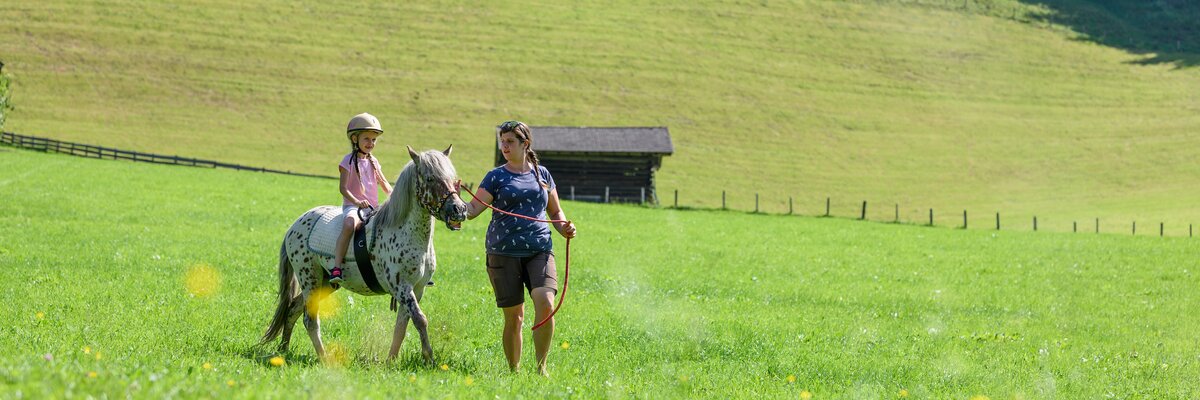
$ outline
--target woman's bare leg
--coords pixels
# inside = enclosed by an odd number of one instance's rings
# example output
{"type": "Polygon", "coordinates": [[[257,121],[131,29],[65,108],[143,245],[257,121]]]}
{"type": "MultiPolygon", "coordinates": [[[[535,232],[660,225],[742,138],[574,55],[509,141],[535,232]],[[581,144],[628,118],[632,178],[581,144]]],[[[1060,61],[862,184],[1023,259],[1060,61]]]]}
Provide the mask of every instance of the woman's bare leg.
{"type": "MultiPolygon", "coordinates": [[[[533,332],[535,348],[535,352],[538,368],[538,372],[543,375],[548,376],[548,372],[546,368],[547,359],[555,326],[555,322],[552,317],[550,320],[533,332]]],[[[551,313],[553,305],[555,290],[548,288],[537,288],[532,290],[531,294],[534,304],[536,318],[534,324],[539,323],[551,313]]]]}
{"type": "Polygon", "coordinates": [[[502,340],[505,355],[510,367],[511,371],[516,372],[519,368],[520,358],[522,350],[522,326],[524,309],[523,304],[515,306],[507,307],[502,309],[504,316],[504,326],[502,340]]]}

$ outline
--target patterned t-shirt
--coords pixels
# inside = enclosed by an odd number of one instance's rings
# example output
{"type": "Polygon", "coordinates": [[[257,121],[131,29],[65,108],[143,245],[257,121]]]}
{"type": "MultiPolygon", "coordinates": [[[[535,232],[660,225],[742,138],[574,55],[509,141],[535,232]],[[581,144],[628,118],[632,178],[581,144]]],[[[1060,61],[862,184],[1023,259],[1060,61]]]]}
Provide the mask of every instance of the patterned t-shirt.
{"type": "MultiPolygon", "coordinates": [[[[521,174],[511,172],[502,165],[488,172],[483,179],[479,187],[491,193],[494,199],[492,205],[501,210],[541,219],[547,219],[546,210],[548,199],[548,190],[537,183],[533,171],[521,174]]],[[[539,253],[552,251],[551,231],[548,224],[514,217],[493,211],[486,237],[485,244],[487,253],[512,257],[529,257],[539,253]]],[[[555,188],[554,181],[547,169],[539,165],[538,169],[541,179],[551,189],[555,188]]]]}

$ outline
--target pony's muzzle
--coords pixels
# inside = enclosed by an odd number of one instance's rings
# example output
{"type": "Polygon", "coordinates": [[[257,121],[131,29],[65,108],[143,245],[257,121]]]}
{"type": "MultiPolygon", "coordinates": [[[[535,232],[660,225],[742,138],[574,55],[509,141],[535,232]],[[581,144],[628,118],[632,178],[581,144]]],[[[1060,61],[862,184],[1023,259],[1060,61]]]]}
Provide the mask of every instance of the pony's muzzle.
{"type": "Polygon", "coordinates": [[[466,220],[466,207],[464,203],[449,201],[443,205],[443,218],[448,228],[455,231],[460,230],[462,226],[462,222],[466,220]]]}

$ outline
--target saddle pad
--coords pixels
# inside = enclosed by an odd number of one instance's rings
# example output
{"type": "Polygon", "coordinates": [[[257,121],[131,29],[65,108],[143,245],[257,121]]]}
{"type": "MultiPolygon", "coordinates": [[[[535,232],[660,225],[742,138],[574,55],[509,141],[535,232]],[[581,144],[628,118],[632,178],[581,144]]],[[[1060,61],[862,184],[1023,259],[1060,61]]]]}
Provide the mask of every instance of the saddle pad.
{"type": "MultiPolygon", "coordinates": [[[[310,251],[328,257],[335,257],[334,253],[337,241],[342,231],[345,215],[340,207],[328,207],[320,214],[320,218],[313,225],[309,234],[307,246],[310,251]]],[[[347,265],[353,265],[355,260],[354,252],[349,245],[344,259],[347,265]]],[[[369,242],[373,242],[373,238],[368,235],[369,242]]],[[[353,232],[349,238],[353,240],[353,232]]],[[[368,249],[372,243],[367,243],[368,249]]]]}

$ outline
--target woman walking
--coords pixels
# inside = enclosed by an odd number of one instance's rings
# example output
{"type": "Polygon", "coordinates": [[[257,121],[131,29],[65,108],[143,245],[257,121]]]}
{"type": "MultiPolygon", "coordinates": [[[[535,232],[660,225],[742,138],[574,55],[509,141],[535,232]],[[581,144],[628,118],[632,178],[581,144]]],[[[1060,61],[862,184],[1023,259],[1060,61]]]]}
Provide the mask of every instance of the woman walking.
{"type": "MultiPolygon", "coordinates": [[[[505,355],[512,371],[518,372],[522,347],[522,325],[524,317],[525,289],[529,292],[534,304],[536,322],[540,322],[551,313],[557,289],[557,277],[549,224],[533,221],[493,212],[486,236],[487,271],[493,287],[497,306],[502,309],[504,321],[502,340],[505,355]]],[[[488,172],[480,183],[476,198],[468,206],[468,218],[473,219],[483,211],[488,203],[500,210],[540,219],[566,220],[550,171],[538,164],[538,158],[532,147],[532,137],[528,125],[518,121],[506,121],[497,127],[498,146],[507,163],[488,172]]],[[[555,325],[552,319],[533,332],[538,372],[547,376],[546,363],[555,325]]],[[[573,223],[553,223],[555,230],[564,237],[573,238],[577,232],[573,223]]]]}

